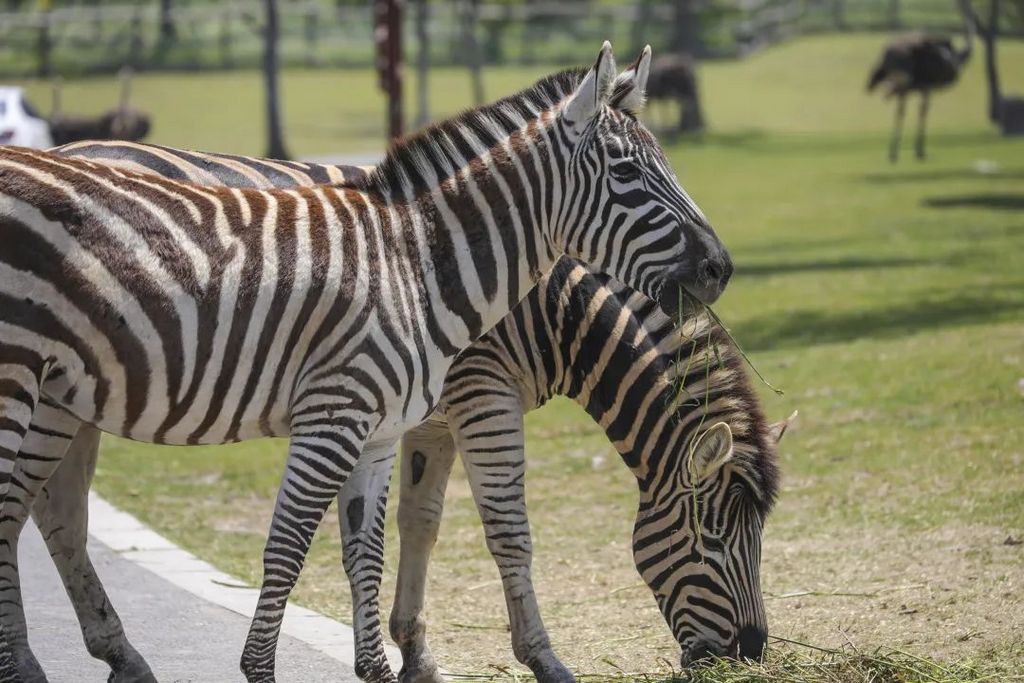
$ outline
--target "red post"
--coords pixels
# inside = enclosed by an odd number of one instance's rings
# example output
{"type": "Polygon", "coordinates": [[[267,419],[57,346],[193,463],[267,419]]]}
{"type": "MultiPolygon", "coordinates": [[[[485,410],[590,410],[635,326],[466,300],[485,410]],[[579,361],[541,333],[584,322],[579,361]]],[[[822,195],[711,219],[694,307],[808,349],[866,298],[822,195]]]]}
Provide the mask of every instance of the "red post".
{"type": "Polygon", "coordinates": [[[377,52],[377,65],[380,87],[388,96],[389,137],[393,139],[401,136],[403,127],[402,105],[401,38],[401,10],[402,0],[374,0],[375,28],[374,36],[377,52]]]}

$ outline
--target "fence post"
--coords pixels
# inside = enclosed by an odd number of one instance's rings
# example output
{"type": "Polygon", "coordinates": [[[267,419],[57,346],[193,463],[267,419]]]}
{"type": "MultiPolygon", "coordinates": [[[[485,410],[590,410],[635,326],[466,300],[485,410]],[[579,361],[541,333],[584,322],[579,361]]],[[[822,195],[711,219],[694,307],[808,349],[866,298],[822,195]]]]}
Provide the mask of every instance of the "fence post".
{"type": "Polygon", "coordinates": [[[143,49],[141,7],[136,6],[131,19],[130,28],[129,54],[127,63],[134,68],[139,68],[142,60],[141,57],[143,49]]]}
{"type": "Polygon", "coordinates": [[[231,24],[232,18],[230,9],[224,9],[220,15],[220,29],[218,38],[218,42],[221,65],[224,69],[233,67],[233,60],[231,52],[232,35],[231,32],[231,24]]]}
{"type": "Polygon", "coordinates": [[[380,86],[388,96],[389,139],[401,138],[403,125],[402,107],[401,38],[401,0],[374,0],[374,38],[377,49],[377,66],[380,86]]]}
{"type": "Polygon", "coordinates": [[[37,50],[38,64],[37,69],[39,77],[48,77],[52,71],[52,43],[50,31],[52,2],[49,0],[39,0],[38,6],[40,21],[37,42],[37,50]]]}
{"type": "Polygon", "coordinates": [[[313,67],[318,65],[320,61],[317,54],[318,31],[319,15],[319,4],[315,3],[308,3],[306,6],[306,11],[304,19],[304,35],[306,43],[306,63],[308,67],[313,67]]]}
{"type": "Polygon", "coordinates": [[[900,0],[889,0],[888,11],[887,13],[888,27],[891,30],[899,28],[901,24],[900,13],[900,0]]]}

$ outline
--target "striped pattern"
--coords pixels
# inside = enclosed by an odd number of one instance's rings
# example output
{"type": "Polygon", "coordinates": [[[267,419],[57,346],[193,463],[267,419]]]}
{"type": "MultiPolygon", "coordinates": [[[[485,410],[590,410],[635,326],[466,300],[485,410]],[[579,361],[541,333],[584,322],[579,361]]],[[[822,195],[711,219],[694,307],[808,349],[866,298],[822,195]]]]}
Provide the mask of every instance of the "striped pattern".
{"type": "MultiPolygon", "coordinates": [[[[712,493],[704,495],[734,514],[725,519],[742,561],[727,567],[707,561],[682,578],[664,577],[658,567],[685,564],[693,545],[663,530],[688,518],[692,496],[680,495],[682,505],[656,517],[641,510],[637,530],[637,564],[656,594],[677,596],[659,603],[689,658],[701,648],[714,653],[757,653],[765,630],[757,577],[760,528],[776,489],[774,445],[732,345],[706,318],[694,318],[680,333],[649,299],[566,258],[511,314],[461,355],[448,374],[440,408],[433,420],[409,432],[403,441],[407,472],[403,477],[401,587],[392,624],[396,641],[405,644],[412,668],[431,670],[417,608],[405,606],[421,604],[426,563],[443,503],[444,482],[458,442],[485,522],[489,544],[498,563],[517,629],[512,635],[525,662],[548,673],[560,667],[550,650],[529,581],[530,539],[522,491],[524,458],[521,415],[556,395],[573,397],[601,424],[635,474],[648,502],[664,498],[680,483],[664,476],[682,466],[692,431],[723,420],[730,426],[738,456],[715,484],[727,490],[730,482],[739,481],[734,502],[712,493]],[[715,366],[710,375],[712,410],[703,413],[704,397],[699,390],[709,358],[715,366]],[[690,365],[689,402],[675,396],[676,375],[690,365]]],[[[380,641],[377,598],[383,565],[382,533],[388,478],[372,468],[357,482],[359,467],[339,498],[345,565],[352,586],[359,660],[371,661],[380,641]]],[[[115,165],[163,172],[145,146],[106,142],[63,147],[60,153],[76,155],[84,150],[92,159],[115,165]]],[[[315,170],[299,183],[312,184],[329,172],[358,176],[360,170],[350,167],[315,170]]],[[[202,155],[206,167],[217,167],[218,155],[202,155]]],[[[257,174],[251,181],[258,187],[271,182],[257,174]]],[[[266,162],[252,160],[254,174],[266,162]]],[[[191,172],[191,166],[182,162],[180,173],[191,172]]],[[[226,173],[225,184],[237,177],[226,173]]]]}
{"type": "Polygon", "coordinates": [[[37,152],[0,149],[0,450],[9,482],[0,532],[0,589],[8,594],[0,610],[6,639],[22,677],[39,674],[26,642],[13,549],[30,505],[61,459],[75,427],[83,421],[122,436],[162,443],[214,443],[288,433],[291,447],[264,556],[264,585],[241,663],[248,680],[273,680],[274,651],[283,609],[321,516],[356,464],[390,457],[397,436],[432,411],[453,356],[503,317],[563,250],[602,263],[654,295],[683,288],[698,298],[715,299],[730,276],[729,258],[696,208],[679,188],[654,141],[621,105],[641,98],[650,51],[617,80],[607,44],[591,72],[560,73],[513,97],[463,116],[402,144],[357,186],[261,190],[200,187],[37,152]]]}
{"type": "Polygon", "coordinates": [[[741,356],[721,328],[704,314],[691,316],[679,327],[643,295],[572,260],[563,258],[530,296],[502,322],[463,353],[448,374],[440,411],[452,438],[445,439],[434,420],[410,431],[403,440],[402,491],[399,524],[402,545],[396,601],[391,620],[392,635],[405,652],[428,661],[417,669],[436,670],[425,644],[421,611],[427,559],[440,522],[445,486],[456,449],[461,455],[485,529],[485,538],[501,574],[511,621],[514,652],[542,680],[568,680],[569,673],[554,656],[542,622],[530,578],[531,540],[525,505],[525,457],[522,415],[557,395],[571,397],[601,426],[637,480],[640,499],[633,539],[635,563],[683,651],[683,665],[708,655],[759,657],[768,635],[759,578],[762,527],[777,492],[776,442],[742,367],[741,356]],[[731,433],[731,457],[723,463],[700,437],[719,424],[731,433]]]}

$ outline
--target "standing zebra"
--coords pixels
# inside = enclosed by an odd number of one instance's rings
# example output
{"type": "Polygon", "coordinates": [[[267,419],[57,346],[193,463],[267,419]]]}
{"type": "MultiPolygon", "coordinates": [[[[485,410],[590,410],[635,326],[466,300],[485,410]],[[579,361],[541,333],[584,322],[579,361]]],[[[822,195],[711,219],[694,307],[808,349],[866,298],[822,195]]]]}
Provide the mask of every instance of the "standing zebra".
{"type": "Polygon", "coordinates": [[[607,42],[590,72],[564,71],[494,105],[475,110],[401,143],[358,187],[263,191],[203,187],[112,170],[87,162],[13,148],[0,151],[0,443],[6,477],[0,535],[0,617],[9,654],[23,680],[44,678],[27,642],[17,571],[17,537],[36,496],[56,468],[82,422],[129,438],[171,444],[218,443],[288,433],[291,445],[264,556],[264,582],[240,665],[250,681],[273,681],[274,655],[283,610],[322,514],[361,457],[371,462],[393,452],[395,439],[434,410],[446,372],[456,354],[505,316],[563,251],[608,270],[674,311],[685,292],[703,302],[716,300],[732,273],[728,255],[696,206],[679,186],[656,142],[629,112],[641,103],[650,61],[649,49],[618,79],[607,42]]]}
{"type": "MultiPolygon", "coordinates": [[[[455,441],[460,444],[467,471],[490,480],[474,485],[490,544],[505,580],[516,651],[542,680],[564,680],[569,676],[550,650],[529,579],[530,541],[523,496],[522,414],[560,393],[576,399],[606,430],[637,477],[645,502],[657,497],[650,491],[681,486],[680,478],[653,479],[644,473],[675,471],[660,464],[670,457],[684,462],[689,441],[684,434],[713,420],[725,422],[737,447],[729,468],[707,474],[751,485],[732,488],[721,504],[727,515],[708,512],[704,517],[725,522],[732,537],[749,539],[733,571],[714,575],[711,563],[704,563],[673,592],[638,559],[638,565],[657,595],[677,595],[659,603],[682,646],[687,663],[705,653],[756,656],[763,645],[764,623],[757,578],[760,527],[775,489],[774,445],[731,343],[706,317],[694,318],[680,334],[650,300],[605,277],[583,271],[578,263],[564,258],[510,315],[463,353],[449,372],[439,407],[431,421],[407,433],[404,444],[406,472],[403,477],[401,590],[392,621],[393,634],[406,655],[406,680],[435,677],[436,667],[425,645],[420,609],[426,565],[436,532],[455,441]],[[715,394],[704,397],[691,385],[689,395],[702,399],[679,402],[671,385],[686,363],[699,384],[713,350],[722,361],[710,377],[715,394]],[[719,598],[731,613],[711,616],[718,628],[702,626],[709,618],[685,603],[700,591],[719,598]],[[758,514],[741,517],[752,506],[758,514]],[[508,464],[494,469],[493,460],[508,464]]],[[[383,560],[381,534],[391,462],[360,463],[339,496],[345,565],[352,589],[360,673],[373,680],[391,680],[381,649],[377,596],[383,560]]],[[[78,605],[104,605],[103,611],[83,612],[83,631],[108,634],[103,652],[130,649],[86,554],[83,524],[89,473],[97,456],[95,430],[85,426],[76,437],[65,462],[46,486],[63,505],[37,506],[36,516],[66,577],[90,576],[78,590],[97,592],[73,597],[78,605]],[[67,509],[68,501],[78,501],[78,513],[67,509]]],[[[271,186],[263,167],[276,162],[205,154],[127,143],[98,142],[68,145],[57,151],[126,167],[191,178],[201,169],[211,169],[223,183],[239,182],[239,166],[246,168],[245,182],[271,186]]],[[[647,531],[644,546],[648,555],[669,558],[688,551],[688,546],[669,534],[655,538],[647,531]]],[[[304,185],[326,176],[361,177],[361,169],[305,166],[304,185]]],[[[689,496],[678,496],[684,503],[671,519],[688,519],[689,496]]],[[[724,438],[700,442],[705,446],[726,445],[724,438]]]]}

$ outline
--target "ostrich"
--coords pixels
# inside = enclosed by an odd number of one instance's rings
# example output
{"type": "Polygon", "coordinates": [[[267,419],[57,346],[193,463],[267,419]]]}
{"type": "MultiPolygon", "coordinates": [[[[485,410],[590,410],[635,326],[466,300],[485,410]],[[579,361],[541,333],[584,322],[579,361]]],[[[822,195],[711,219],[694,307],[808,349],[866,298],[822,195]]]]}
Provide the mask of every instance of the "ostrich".
{"type": "Polygon", "coordinates": [[[878,66],[871,73],[867,87],[869,92],[884,82],[888,89],[886,97],[897,96],[897,106],[889,153],[891,163],[898,160],[901,130],[905,112],[905,101],[908,94],[915,91],[921,95],[915,151],[918,159],[925,159],[925,121],[928,110],[931,91],[949,86],[955,82],[971,54],[973,41],[973,28],[966,17],[964,23],[965,43],[963,50],[956,51],[949,37],[915,34],[896,39],[885,48],[878,66]]]}
{"type": "Polygon", "coordinates": [[[704,130],[705,124],[699,100],[697,79],[693,61],[689,56],[678,54],[671,54],[655,58],[650,68],[648,83],[646,94],[649,100],[676,100],[682,105],[679,132],[692,132],[704,130]]]}
{"type": "Polygon", "coordinates": [[[81,140],[94,139],[114,139],[134,141],[142,140],[150,130],[150,117],[146,114],[129,106],[131,91],[131,71],[125,67],[120,74],[122,89],[119,107],[94,117],[74,116],[64,116],[61,112],[61,84],[59,80],[54,84],[52,109],[50,119],[51,135],[55,145],[61,145],[81,140]]]}

